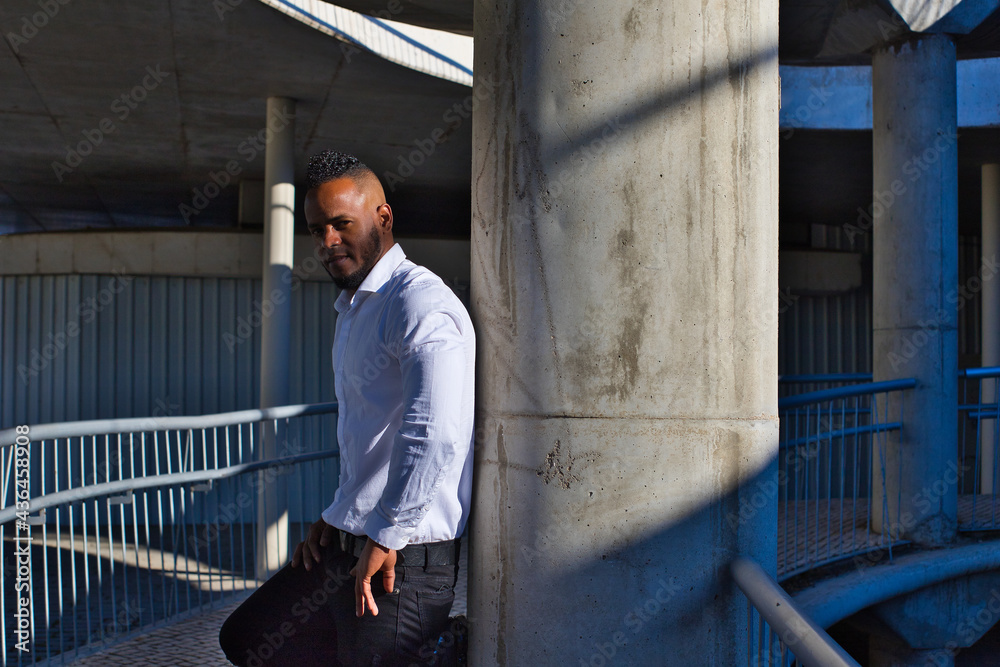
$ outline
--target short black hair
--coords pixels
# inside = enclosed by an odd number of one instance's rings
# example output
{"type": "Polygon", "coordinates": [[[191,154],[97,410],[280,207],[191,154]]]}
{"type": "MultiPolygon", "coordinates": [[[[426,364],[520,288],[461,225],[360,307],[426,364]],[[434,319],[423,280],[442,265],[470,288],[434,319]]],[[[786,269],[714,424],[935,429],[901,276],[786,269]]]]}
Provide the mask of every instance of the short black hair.
{"type": "Polygon", "coordinates": [[[359,179],[375,175],[372,170],[355,156],[335,150],[324,150],[310,158],[307,169],[306,179],[307,183],[307,189],[313,189],[325,183],[344,176],[359,179]]]}

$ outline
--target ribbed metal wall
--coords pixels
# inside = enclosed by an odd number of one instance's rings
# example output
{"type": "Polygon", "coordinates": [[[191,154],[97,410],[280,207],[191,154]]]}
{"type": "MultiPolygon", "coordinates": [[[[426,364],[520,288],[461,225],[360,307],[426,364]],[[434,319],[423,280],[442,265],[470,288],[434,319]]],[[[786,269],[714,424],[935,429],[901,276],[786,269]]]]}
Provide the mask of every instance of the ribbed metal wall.
{"type": "MultiPolygon", "coordinates": [[[[799,295],[784,292],[780,297],[779,328],[779,375],[871,372],[872,308],[871,284],[849,293],[825,295],[799,295]]],[[[945,292],[945,301],[958,309],[958,350],[960,367],[980,366],[982,268],[979,237],[959,236],[958,284],[945,292]]],[[[988,270],[985,279],[993,279],[988,270]]]]}
{"type": "Polygon", "coordinates": [[[946,301],[958,307],[958,340],[960,367],[981,366],[981,341],[982,283],[981,274],[987,281],[995,278],[988,270],[984,274],[981,259],[981,245],[979,237],[960,236],[958,264],[959,272],[959,284],[955,290],[946,294],[946,301]]]}
{"type": "MultiPolygon", "coordinates": [[[[259,346],[260,280],[98,275],[50,275],[0,278],[0,427],[94,418],[203,414],[257,407],[259,399],[259,346]]],[[[292,294],[292,403],[335,400],[330,350],[334,332],[336,288],[330,283],[303,282],[292,294]]]]}
{"type": "Polygon", "coordinates": [[[789,294],[782,297],[782,310],[779,314],[779,375],[871,372],[871,290],[861,289],[844,294],[813,296],[789,294]]]}

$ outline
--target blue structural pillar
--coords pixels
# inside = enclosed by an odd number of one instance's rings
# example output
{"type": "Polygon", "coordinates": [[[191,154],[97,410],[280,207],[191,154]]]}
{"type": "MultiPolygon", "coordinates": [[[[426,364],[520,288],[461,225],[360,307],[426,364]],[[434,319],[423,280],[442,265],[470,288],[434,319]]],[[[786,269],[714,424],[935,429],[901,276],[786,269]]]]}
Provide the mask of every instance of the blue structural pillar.
{"type": "Polygon", "coordinates": [[[873,369],[875,381],[912,377],[918,379],[918,387],[903,394],[903,432],[887,436],[883,453],[873,443],[873,516],[876,530],[888,530],[893,536],[925,544],[944,544],[955,537],[957,498],[954,469],[957,456],[957,303],[949,295],[958,287],[956,50],[952,38],[942,34],[926,34],[876,50],[873,56],[874,235],[873,240],[873,369]]]}
{"type": "MultiPolygon", "coordinates": [[[[981,363],[983,367],[1000,366],[1000,282],[995,275],[995,267],[1000,260],[1000,163],[982,165],[982,242],[981,246],[982,264],[981,283],[982,287],[981,330],[981,363]]],[[[997,453],[996,429],[1000,427],[996,420],[986,420],[981,433],[980,480],[980,493],[990,494],[994,493],[997,465],[997,453]]],[[[981,403],[997,403],[996,382],[987,380],[982,383],[981,403]]]]}
{"type": "MultiPolygon", "coordinates": [[[[293,266],[294,218],[294,128],[295,100],[271,96],[267,101],[265,171],[265,214],[261,308],[261,351],[260,404],[262,408],[289,404],[289,377],[291,310],[291,283],[287,275],[293,266]]],[[[288,523],[284,477],[261,471],[259,491],[257,497],[257,522],[256,569],[259,580],[266,578],[288,562],[288,523]]],[[[264,422],[259,445],[259,461],[279,458],[285,445],[285,433],[282,423],[271,424],[264,422]]]]}

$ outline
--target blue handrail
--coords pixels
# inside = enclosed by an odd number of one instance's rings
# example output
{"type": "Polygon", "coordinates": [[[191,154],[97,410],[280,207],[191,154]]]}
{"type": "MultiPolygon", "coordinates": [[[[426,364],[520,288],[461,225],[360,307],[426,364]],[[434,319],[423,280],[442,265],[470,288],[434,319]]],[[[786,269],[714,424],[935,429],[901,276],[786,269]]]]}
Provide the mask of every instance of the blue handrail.
{"type": "Polygon", "coordinates": [[[844,398],[852,397],[913,388],[917,386],[917,379],[903,379],[852,385],[805,393],[779,399],[778,406],[780,410],[787,409],[844,398]]]}
{"type": "Polygon", "coordinates": [[[779,375],[778,382],[782,384],[801,384],[818,383],[841,382],[868,382],[872,381],[873,377],[871,373],[841,373],[839,374],[811,374],[789,375],[779,375]]]}
{"type": "Polygon", "coordinates": [[[1000,367],[983,367],[981,368],[969,368],[959,370],[958,377],[970,378],[975,379],[979,378],[1000,377],[1000,367]]]}

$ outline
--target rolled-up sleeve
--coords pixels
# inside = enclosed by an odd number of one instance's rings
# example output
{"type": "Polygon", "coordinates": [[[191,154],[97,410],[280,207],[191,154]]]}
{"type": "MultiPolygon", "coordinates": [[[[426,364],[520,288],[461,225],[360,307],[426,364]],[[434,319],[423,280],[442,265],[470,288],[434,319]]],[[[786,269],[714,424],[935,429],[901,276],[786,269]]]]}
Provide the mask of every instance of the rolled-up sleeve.
{"type": "Polygon", "coordinates": [[[389,346],[397,355],[402,381],[403,407],[401,424],[395,436],[389,462],[387,483],[378,504],[366,519],[365,533],[380,544],[392,549],[403,549],[430,508],[451,465],[463,465],[469,445],[462,426],[463,384],[467,362],[465,342],[470,332],[463,331],[465,325],[461,317],[445,308],[427,310],[421,307],[421,312],[402,318],[396,331],[392,332],[397,342],[389,346]]]}

